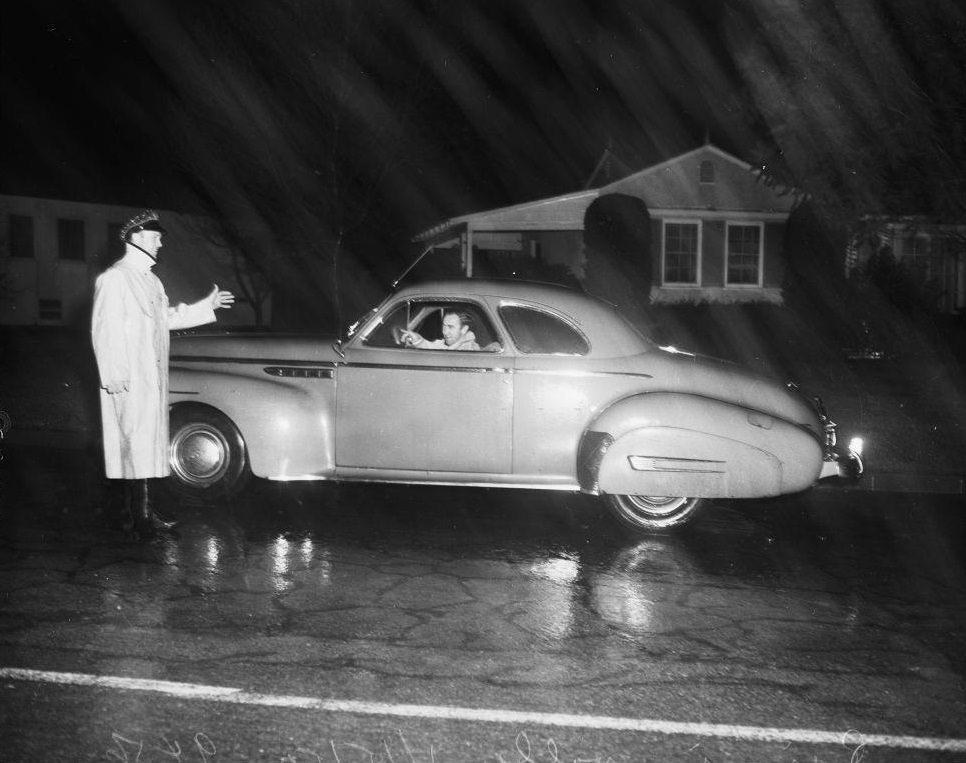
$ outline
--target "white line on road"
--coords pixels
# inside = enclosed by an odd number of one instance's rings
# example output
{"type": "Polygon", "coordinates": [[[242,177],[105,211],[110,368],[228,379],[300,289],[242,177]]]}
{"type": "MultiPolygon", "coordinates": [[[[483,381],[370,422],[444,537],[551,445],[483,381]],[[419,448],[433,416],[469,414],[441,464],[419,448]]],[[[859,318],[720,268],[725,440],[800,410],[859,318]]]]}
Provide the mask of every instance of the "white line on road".
{"type": "Polygon", "coordinates": [[[254,693],[235,688],[156,680],[13,668],[0,668],[0,679],[84,686],[131,691],[151,692],[181,698],[257,706],[290,708],[352,714],[504,724],[526,724],[583,729],[626,731],[671,735],[724,738],[748,741],[797,742],[808,744],[845,744],[859,746],[956,752],[966,752],[966,739],[875,734],[864,734],[852,729],[844,733],[823,730],[683,722],[625,717],[566,714],[448,706],[398,704],[254,693]]]}

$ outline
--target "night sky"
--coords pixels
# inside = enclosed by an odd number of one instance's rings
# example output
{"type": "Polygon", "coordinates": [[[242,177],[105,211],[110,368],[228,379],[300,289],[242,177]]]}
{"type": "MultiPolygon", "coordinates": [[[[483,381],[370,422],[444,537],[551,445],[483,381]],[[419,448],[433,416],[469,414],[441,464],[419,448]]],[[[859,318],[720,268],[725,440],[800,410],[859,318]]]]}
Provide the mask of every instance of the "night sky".
{"type": "MultiPolygon", "coordinates": [[[[642,166],[695,146],[716,123],[715,111],[733,112],[739,97],[726,51],[715,33],[725,12],[717,3],[695,5],[696,11],[682,14],[675,3],[484,2],[196,2],[81,2],[32,3],[27,10],[3,12],[4,139],[13,148],[11,174],[22,185],[59,183],[64,192],[111,196],[142,184],[167,183],[176,173],[240,172],[246,164],[308,186],[331,170],[332,153],[351,154],[366,182],[399,184],[418,226],[449,214],[581,188],[608,145],[630,166],[642,166]]],[[[749,139],[723,131],[714,139],[728,143],[749,139]]]]}
{"type": "Polygon", "coordinates": [[[634,171],[710,141],[841,209],[843,193],[856,210],[888,201],[897,177],[913,179],[921,203],[933,203],[931,188],[963,178],[966,24],[959,2],[732,0],[681,2],[645,0],[487,0],[57,0],[4,5],[2,13],[2,192],[202,211],[227,219],[259,221],[274,232],[269,248],[283,250],[313,278],[325,278],[335,249],[364,270],[379,271],[405,261],[411,236],[449,217],[582,189],[606,148],[634,171]]]}

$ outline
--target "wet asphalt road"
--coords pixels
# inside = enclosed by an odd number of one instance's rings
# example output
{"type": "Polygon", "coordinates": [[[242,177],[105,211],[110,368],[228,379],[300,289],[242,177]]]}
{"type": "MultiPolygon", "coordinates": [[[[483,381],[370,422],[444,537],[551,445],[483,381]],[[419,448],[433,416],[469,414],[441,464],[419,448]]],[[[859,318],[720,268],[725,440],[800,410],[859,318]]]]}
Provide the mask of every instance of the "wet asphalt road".
{"type": "Polygon", "coordinates": [[[629,538],[591,498],[526,491],[255,483],[239,505],[165,502],[184,521],[177,538],[137,543],[113,526],[96,453],[6,448],[0,468],[0,756],[4,760],[452,762],[823,761],[966,761],[966,510],[960,497],[919,497],[824,489],[778,501],[717,504],[683,532],[667,536],[629,538]]]}

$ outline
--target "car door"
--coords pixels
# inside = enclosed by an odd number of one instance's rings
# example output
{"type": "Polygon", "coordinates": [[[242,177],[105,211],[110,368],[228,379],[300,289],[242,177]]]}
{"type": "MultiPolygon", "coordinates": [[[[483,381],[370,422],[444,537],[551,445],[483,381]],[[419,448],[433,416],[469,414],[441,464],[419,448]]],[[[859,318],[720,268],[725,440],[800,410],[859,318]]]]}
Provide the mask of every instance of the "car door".
{"type": "Polygon", "coordinates": [[[336,439],[336,461],[338,470],[358,476],[357,469],[372,470],[373,479],[384,473],[403,471],[426,473],[412,478],[445,479],[444,473],[475,475],[509,473],[512,467],[512,433],[513,389],[509,357],[483,305],[466,300],[410,300],[391,305],[346,347],[344,362],[338,370],[336,439]],[[470,314],[486,350],[418,349],[397,344],[399,329],[415,329],[431,340],[443,311],[453,309],[470,314]]]}
{"type": "Polygon", "coordinates": [[[572,322],[548,309],[512,302],[503,302],[499,308],[499,316],[517,352],[514,371],[514,474],[552,484],[576,484],[577,449],[588,420],[593,414],[610,380],[589,370],[586,358],[590,348],[587,340],[572,322]]]}

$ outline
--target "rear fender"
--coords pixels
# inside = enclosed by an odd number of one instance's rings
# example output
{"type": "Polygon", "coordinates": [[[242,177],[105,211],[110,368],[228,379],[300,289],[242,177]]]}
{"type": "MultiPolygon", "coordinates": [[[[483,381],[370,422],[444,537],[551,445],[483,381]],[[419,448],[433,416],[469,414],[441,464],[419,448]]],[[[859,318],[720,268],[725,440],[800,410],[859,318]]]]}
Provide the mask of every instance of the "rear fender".
{"type": "Polygon", "coordinates": [[[595,493],[749,498],[801,491],[818,479],[823,459],[821,445],[811,433],[797,425],[739,405],[699,396],[664,392],[639,395],[618,402],[602,413],[585,434],[581,446],[579,471],[582,490],[595,493]]]}

